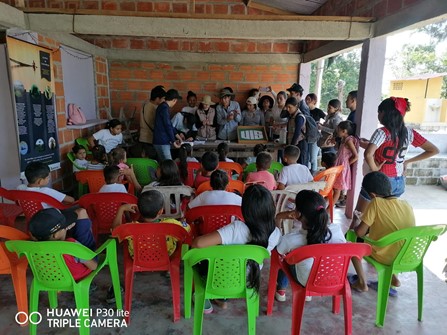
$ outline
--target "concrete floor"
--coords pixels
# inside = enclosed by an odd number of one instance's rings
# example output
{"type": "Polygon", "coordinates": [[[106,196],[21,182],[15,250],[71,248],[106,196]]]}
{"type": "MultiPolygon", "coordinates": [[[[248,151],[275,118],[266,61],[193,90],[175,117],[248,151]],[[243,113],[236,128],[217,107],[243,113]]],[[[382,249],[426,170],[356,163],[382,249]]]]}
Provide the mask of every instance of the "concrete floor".
{"type": "MultiPolygon", "coordinates": [[[[423,322],[417,321],[417,302],[416,275],[413,273],[400,275],[402,285],[399,289],[399,296],[389,300],[386,322],[383,330],[374,326],[376,300],[377,296],[375,291],[371,290],[365,293],[353,292],[353,334],[409,334],[445,334],[447,303],[447,289],[442,270],[445,266],[447,233],[431,246],[425,260],[424,313],[423,322]]],[[[144,273],[136,275],[134,289],[131,322],[127,327],[117,328],[91,328],[91,334],[167,334],[171,335],[192,334],[193,318],[187,320],[183,318],[177,323],[172,323],[172,306],[170,280],[160,273],[144,273]]],[[[408,186],[404,196],[414,207],[418,225],[447,223],[446,191],[436,186],[408,186]]],[[[302,328],[302,334],[344,334],[343,312],[338,316],[331,313],[331,298],[314,297],[312,301],[306,303],[302,328]]],[[[216,306],[213,313],[204,317],[203,334],[247,334],[247,322],[244,300],[230,300],[228,310],[222,310],[216,306]]],[[[291,298],[288,290],[288,300],[283,303],[275,302],[273,316],[265,316],[268,273],[268,265],[263,268],[260,315],[257,321],[257,333],[269,335],[276,334],[289,334],[291,325],[291,298]]],[[[21,335],[28,334],[28,327],[18,327],[14,320],[16,312],[15,298],[9,276],[3,275],[0,279],[0,335],[21,335]]],[[[106,270],[96,280],[99,289],[91,295],[91,306],[92,310],[114,307],[105,303],[106,290],[110,280],[106,270]]],[[[77,328],[66,328],[49,327],[46,317],[48,303],[46,295],[42,295],[39,310],[44,316],[43,321],[38,327],[38,334],[77,334],[77,328]]],[[[59,297],[60,308],[74,308],[73,295],[63,292],[59,297]]],[[[341,209],[337,209],[335,222],[343,224],[348,224],[341,209]]],[[[372,269],[368,269],[371,280],[375,277],[372,269]]]]}

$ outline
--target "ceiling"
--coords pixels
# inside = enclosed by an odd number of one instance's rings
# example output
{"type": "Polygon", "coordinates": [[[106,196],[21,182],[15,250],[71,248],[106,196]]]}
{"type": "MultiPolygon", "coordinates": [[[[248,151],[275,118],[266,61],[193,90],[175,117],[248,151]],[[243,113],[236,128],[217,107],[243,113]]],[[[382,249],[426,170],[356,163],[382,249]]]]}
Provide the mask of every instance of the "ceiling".
{"type": "Polygon", "coordinates": [[[256,3],[257,4],[266,6],[283,11],[298,14],[306,15],[310,15],[323,5],[328,0],[255,0],[248,2],[248,6],[256,7],[256,3]]]}

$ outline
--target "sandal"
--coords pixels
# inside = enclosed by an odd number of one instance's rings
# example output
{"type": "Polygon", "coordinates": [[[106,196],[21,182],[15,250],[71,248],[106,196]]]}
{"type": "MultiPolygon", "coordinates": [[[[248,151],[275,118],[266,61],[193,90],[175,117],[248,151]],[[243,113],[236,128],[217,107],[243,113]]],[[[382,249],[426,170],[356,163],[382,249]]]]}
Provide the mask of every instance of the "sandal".
{"type": "MultiPolygon", "coordinates": [[[[372,289],[376,291],[378,290],[378,282],[376,281],[369,281],[368,284],[368,286],[372,289]]],[[[397,297],[398,295],[398,291],[394,288],[391,285],[389,291],[389,296],[393,297],[397,297]]]]}

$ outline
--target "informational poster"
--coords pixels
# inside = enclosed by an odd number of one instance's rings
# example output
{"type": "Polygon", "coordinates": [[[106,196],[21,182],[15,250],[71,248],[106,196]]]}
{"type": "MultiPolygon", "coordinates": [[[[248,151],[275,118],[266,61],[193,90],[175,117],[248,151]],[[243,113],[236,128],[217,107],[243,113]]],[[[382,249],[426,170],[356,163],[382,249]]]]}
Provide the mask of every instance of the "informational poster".
{"type": "Polygon", "coordinates": [[[60,161],[59,144],[57,134],[57,120],[55,106],[54,85],[51,72],[52,66],[51,50],[32,44],[8,37],[7,42],[10,63],[13,83],[16,107],[19,139],[19,147],[21,160],[20,167],[22,172],[30,162],[41,161],[49,165],[51,170],[60,168],[60,161]]]}
{"type": "Polygon", "coordinates": [[[266,134],[265,127],[261,126],[238,126],[237,129],[238,139],[238,143],[253,144],[263,143],[267,143],[268,142],[268,138],[266,134]]]}

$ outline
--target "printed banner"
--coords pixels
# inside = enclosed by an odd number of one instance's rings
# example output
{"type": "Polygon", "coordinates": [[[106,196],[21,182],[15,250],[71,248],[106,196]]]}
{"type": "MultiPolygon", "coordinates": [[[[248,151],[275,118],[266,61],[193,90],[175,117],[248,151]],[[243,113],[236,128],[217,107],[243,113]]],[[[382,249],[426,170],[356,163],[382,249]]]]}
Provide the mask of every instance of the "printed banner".
{"type": "Polygon", "coordinates": [[[51,51],[42,47],[8,37],[7,42],[15,97],[17,116],[19,139],[19,147],[21,160],[20,165],[22,173],[29,162],[41,161],[49,165],[51,170],[60,168],[60,161],[59,144],[57,134],[57,122],[55,106],[54,85],[51,74],[52,64],[51,51]]]}

